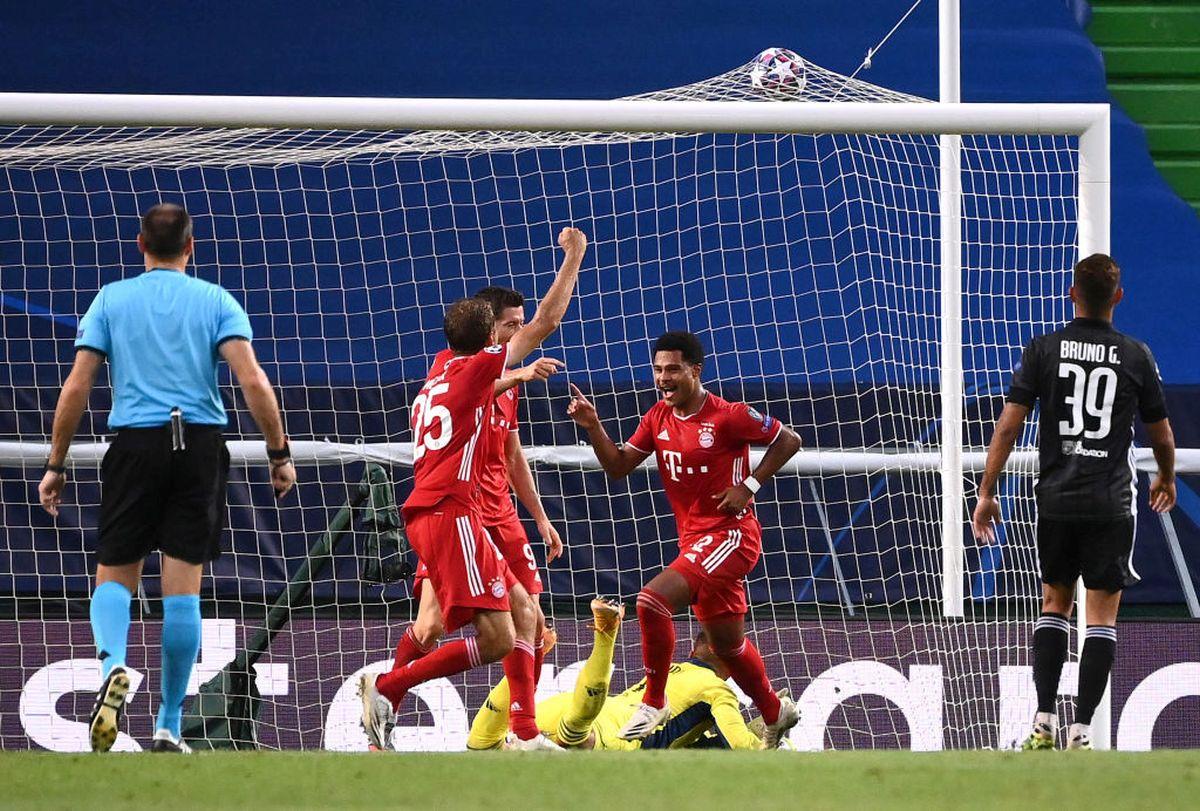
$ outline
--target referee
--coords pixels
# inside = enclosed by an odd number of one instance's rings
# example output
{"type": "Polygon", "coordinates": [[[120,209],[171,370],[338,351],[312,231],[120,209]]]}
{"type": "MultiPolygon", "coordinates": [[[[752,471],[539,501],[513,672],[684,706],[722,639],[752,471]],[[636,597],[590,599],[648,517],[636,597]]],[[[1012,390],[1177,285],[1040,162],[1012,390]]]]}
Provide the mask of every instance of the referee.
{"type": "Polygon", "coordinates": [[[1037,547],[1043,586],[1042,611],[1032,635],[1032,659],[1038,706],[1031,734],[1022,745],[1025,750],[1054,749],[1057,732],[1056,702],[1059,679],[1066,656],[1075,585],[1080,576],[1087,590],[1085,639],[1080,660],[1075,719],[1067,734],[1068,749],[1092,749],[1090,723],[1107,685],[1115,653],[1117,615],[1122,589],[1140,581],[1132,565],[1136,510],[1136,479],[1131,446],[1135,413],[1146,426],[1158,470],[1150,489],[1150,507],[1160,513],[1175,505],[1174,439],[1167,415],[1159,373],[1148,346],[1113,329],[1113,310],[1123,297],[1119,268],[1110,256],[1094,254],[1076,264],[1070,295],[1077,316],[1062,329],[1033,339],[1025,349],[989,448],[972,523],[975,537],[990,544],[1001,513],[993,491],[1030,409],[1039,401],[1039,477],[1035,486],[1037,510],[1037,547]]]}
{"type": "Polygon", "coordinates": [[[204,564],[217,559],[225,514],[229,456],[221,433],[228,421],[217,387],[217,361],[224,358],[237,378],[252,416],[265,436],[275,496],[280,499],[293,487],[295,475],[275,395],[251,348],[252,330],[243,308],[221,287],[185,275],[193,251],[192,220],[181,206],[160,203],[143,215],[138,245],[145,258],[146,273],[102,287],[77,329],[75,362],[56,405],[50,454],[39,490],[41,505],[56,516],[65,482],[68,450],[103,360],[109,360],[113,402],[108,424],[117,433],[104,457],[96,583],[90,606],[91,624],[104,679],[90,719],[91,749],[108,752],[115,741],[130,681],[125,664],[131,597],[139,581],[145,557],[160,549],[163,606],[161,699],[151,749],[157,752],[190,752],[179,735],[185,690],[200,646],[199,588],[204,564]]]}

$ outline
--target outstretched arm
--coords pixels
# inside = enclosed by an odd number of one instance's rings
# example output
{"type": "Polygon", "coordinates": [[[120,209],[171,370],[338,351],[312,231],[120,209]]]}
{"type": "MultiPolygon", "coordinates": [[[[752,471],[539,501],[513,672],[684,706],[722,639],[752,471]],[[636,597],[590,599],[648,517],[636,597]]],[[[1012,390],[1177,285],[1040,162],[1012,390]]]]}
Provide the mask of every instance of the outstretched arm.
{"type": "Polygon", "coordinates": [[[601,466],[611,478],[620,479],[625,477],[648,457],[650,453],[627,445],[617,446],[608,436],[600,422],[595,408],[575,385],[571,384],[573,397],[567,411],[568,415],[587,432],[589,441],[601,466]]]}
{"type": "Polygon", "coordinates": [[[49,514],[57,516],[63,488],[66,482],[65,466],[69,447],[75,435],[98,371],[104,360],[104,356],[89,349],[79,349],[76,354],[72,370],[63,386],[57,403],[52,426],[51,450],[47,462],[47,469],[38,487],[40,503],[49,514]]]}
{"type": "Polygon", "coordinates": [[[542,357],[530,364],[521,368],[507,370],[503,376],[495,381],[493,389],[494,395],[498,396],[507,390],[519,384],[548,379],[551,375],[565,367],[563,362],[554,358],[542,357]]]}
{"type": "Polygon", "coordinates": [[[547,546],[547,563],[551,562],[562,554],[563,546],[562,541],[558,533],[550,522],[540,499],[529,463],[523,451],[517,431],[510,431],[506,439],[505,455],[508,480],[516,496],[534,520],[540,536],[547,546]]]}
{"type": "Polygon", "coordinates": [[[992,543],[995,538],[994,524],[1000,521],[999,505],[994,496],[995,485],[1007,462],[1030,409],[1023,405],[1010,402],[1005,405],[999,418],[987,453],[984,472],[978,491],[978,499],[972,522],[973,534],[977,540],[992,543]]]}
{"type": "Polygon", "coordinates": [[[723,691],[711,700],[710,711],[719,732],[731,749],[738,750],[762,750],[764,745],[761,738],[750,729],[741,712],[737,699],[730,689],[727,695],[723,691]]]}
{"type": "Polygon", "coordinates": [[[587,246],[587,237],[578,229],[569,227],[563,229],[558,238],[558,244],[563,248],[564,258],[556,278],[539,305],[533,318],[513,336],[508,345],[508,364],[512,366],[520,362],[558,328],[572,297],[580,268],[587,246]]]}

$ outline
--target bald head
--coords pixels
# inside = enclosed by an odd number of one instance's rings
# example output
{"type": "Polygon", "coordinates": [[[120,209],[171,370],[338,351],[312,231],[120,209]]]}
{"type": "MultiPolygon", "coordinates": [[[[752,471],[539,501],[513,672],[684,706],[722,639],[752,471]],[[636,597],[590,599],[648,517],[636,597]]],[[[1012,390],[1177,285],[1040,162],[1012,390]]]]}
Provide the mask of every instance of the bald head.
{"type": "Polygon", "coordinates": [[[186,260],[192,249],[193,226],[191,217],[183,207],[169,203],[154,205],[142,216],[139,246],[146,255],[167,263],[175,263],[181,260],[186,260]]]}

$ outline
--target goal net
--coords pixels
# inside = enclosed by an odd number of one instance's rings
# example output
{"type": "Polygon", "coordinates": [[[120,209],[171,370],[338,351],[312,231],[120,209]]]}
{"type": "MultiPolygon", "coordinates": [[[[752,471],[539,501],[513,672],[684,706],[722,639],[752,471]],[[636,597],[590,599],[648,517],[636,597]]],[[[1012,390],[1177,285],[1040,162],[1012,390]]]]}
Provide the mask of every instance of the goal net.
{"type": "MultiPolygon", "coordinates": [[[[71,362],[75,326],[101,285],[141,272],[135,241],[140,213],[160,200],[183,203],[196,220],[195,276],[224,285],[249,311],[260,361],[279,390],[287,428],[301,465],[296,493],[276,505],[266,482],[263,446],[237,393],[223,377],[233,455],[225,554],[203,581],[204,639],[188,713],[207,700],[258,723],[194,726],[200,743],[364,750],[352,678],[363,668],[384,669],[415,606],[399,571],[388,493],[400,503],[411,487],[409,405],[442,341],[443,307],[487,284],[515,287],[536,303],[558,266],[555,234],[570,223],[591,239],[575,302],[544,353],[566,360],[565,374],[524,389],[519,428],[545,505],[568,551],[544,572],[543,606],[560,636],[541,681],[541,695],[567,689],[588,649],[586,602],[597,593],[627,600],[675,554],[675,526],[652,469],[615,483],[604,477],[566,413],[568,382],[590,393],[612,435],[626,438],[653,400],[649,344],[665,329],[691,329],[706,343],[705,385],[791,424],[807,447],[759,496],[764,556],[746,583],[753,612],[748,625],[775,683],[799,697],[804,719],[791,738],[798,748],[1010,747],[1029,718],[1032,687],[1026,651],[1039,591],[1032,537],[1031,430],[1000,488],[1006,523],[998,546],[977,550],[961,520],[962,602],[947,612],[943,579],[943,481],[970,493],[1011,370],[1025,341],[1068,320],[1066,290],[1079,243],[1080,137],[1066,134],[963,134],[961,145],[961,341],[962,473],[943,477],[941,382],[945,369],[939,224],[938,134],[676,132],[666,122],[660,132],[370,130],[111,126],[8,126],[0,129],[0,421],[3,533],[0,549],[0,746],[86,749],[85,719],[100,678],[86,618],[110,391],[101,379],[79,432],[63,509],[55,522],[35,504],[54,404],[71,362]]],[[[637,97],[639,104],[667,101],[751,102],[783,112],[793,101],[911,103],[918,100],[806,64],[800,89],[756,90],[745,66],[697,84],[637,97]]],[[[395,733],[400,748],[461,749],[468,721],[499,672],[496,666],[418,688],[395,733]]],[[[158,562],[152,558],[135,604],[128,662],[140,673],[119,749],[147,740],[158,687],[158,562]]],[[[637,623],[628,620],[616,654],[613,690],[641,678],[637,623]]]]}

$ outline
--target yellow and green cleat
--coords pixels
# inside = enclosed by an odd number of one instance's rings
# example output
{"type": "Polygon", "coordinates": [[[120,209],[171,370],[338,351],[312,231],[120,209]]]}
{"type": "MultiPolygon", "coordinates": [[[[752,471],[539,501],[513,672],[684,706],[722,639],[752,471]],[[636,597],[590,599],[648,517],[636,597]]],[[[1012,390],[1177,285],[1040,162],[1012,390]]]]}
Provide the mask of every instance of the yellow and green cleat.
{"type": "Polygon", "coordinates": [[[1034,729],[1021,745],[1022,751],[1052,750],[1055,749],[1055,736],[1053,731],[1047,724],[1035,724],[1034,729]]]}

